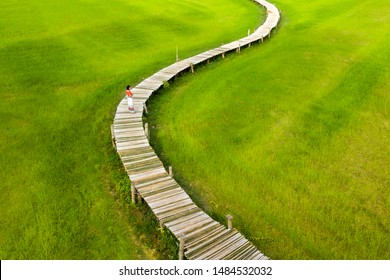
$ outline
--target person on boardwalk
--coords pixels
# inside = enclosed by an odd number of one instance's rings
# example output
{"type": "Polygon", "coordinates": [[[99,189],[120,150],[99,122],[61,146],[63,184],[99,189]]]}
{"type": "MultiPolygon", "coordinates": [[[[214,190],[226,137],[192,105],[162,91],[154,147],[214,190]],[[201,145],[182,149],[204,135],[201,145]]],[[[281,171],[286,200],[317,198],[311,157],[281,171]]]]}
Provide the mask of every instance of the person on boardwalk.
{"type": "Polygon", "coordinates": [[[133,94],[131,90],[130,91],[130,86],[129,84],[126,88],[126,93],[128,104],[128,108],[131,113],[135,113],[133,102],[133,94]]]}

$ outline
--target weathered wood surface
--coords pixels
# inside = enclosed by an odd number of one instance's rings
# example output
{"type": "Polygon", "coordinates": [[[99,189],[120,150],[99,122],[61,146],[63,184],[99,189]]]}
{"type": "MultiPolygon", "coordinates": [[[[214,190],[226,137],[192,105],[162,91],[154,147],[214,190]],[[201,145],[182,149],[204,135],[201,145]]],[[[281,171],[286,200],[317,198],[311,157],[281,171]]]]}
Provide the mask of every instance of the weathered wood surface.
{"type": "Polygon", "coordinates": [[[255,259],[259,260],[268,259],[250,242],[234,228],[229,229],[215,221],[198,207],[169,174],[149,144],[148,139],[145,133],[142,120],[144,105],[150,96],[166,82],[181,72],[187,70],[193,70],[196,65],[212,58],[223,55],[227,52],[237,50],[257,41],[262,42],[265,37],[269,36],[272,29],[276,27],[280,16],[275,6],[263,0],[253,0],[267,9],[267,17],[263,25],[246,37],[180,61],[166,67],[140,83],[133,88],[135,112],[133,114],[128,111],[126,97],[121,101],[117,108],[112,129],[114,144],[132,183],[138,193],[150,207],[161,224],[169,229],[178,239],[182,236],[184,243],[184,254],[187,259],[255,259]]]}

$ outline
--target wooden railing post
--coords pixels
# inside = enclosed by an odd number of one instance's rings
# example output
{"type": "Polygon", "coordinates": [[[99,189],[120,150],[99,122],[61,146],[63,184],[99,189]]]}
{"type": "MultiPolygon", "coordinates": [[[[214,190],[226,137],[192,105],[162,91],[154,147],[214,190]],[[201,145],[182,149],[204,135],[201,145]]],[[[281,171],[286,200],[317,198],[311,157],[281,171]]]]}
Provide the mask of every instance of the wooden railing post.
{"type": "Polygon", "coordinates": [[[136,192],[135,183],[132,182],[131,185],[131,195],[132,201],[135,205],[136,201],[136,192]]]}
{"type": "Polygon", "coordinates": [[[143,103],[143,108],[145,113],[148,114],[148,112],[147,107],[145,103],[143,103]]]}
{"type": "Polygon", "coordinates": [[[116,148],[116,144],[115,133],[113,125],[111,125],[111,129],[112,143],[114,148],[116,148]]]}
{"type": "Polygon", "coordinates": [[[168,170],[169,176],[173,177],[173,171],[172,166],[169,166],[168,170]]]}
{"type": "Polygon", "coordinates": [[[137,203],[142,204],[142,197],[140,193],[140,192],[137,191],[136,193],[137,195],[137,203]]]}
{"type": "Polygon", "coordinates": [[[194,72],[194,67],[192,63],[190,63],[191,71],[193,74],[194,72]]]}
{"type": "Polygon", "coordinates": [[[184,233],[180,233],[179,236],[180,245],[179,246],[179,260],[183,260],[184,259],[184,255],[185,239],[185,235],[184,233]]]}
{"type": "Polygon", "coordinates": [[[150,136],[148,125],[148,123],[145,123],[145,129],[144,127],[145,133],[145,134],[148,140],[149,140],[150,136]]]}
{"type": "Polygon", "coordinates": [[[232,223],[233,215],[232,217],[229,213],[226,217],[228,222],[228,228],[230,231],[233,227],[232,223]]]}

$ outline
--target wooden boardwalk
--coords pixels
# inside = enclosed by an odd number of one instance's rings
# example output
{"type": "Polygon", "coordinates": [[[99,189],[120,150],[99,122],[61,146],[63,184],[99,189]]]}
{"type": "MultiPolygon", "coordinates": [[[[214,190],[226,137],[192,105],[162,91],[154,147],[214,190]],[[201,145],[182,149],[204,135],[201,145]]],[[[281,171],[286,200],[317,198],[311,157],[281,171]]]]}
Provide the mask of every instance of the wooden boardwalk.
{"type": "Polygon", "coordinates": [[[161,70],[150,77],[144,80],[133,88],[135,109],[136,113],[131,114],[128,110],[126,97],[121,101],[117,109],[112,128],[113,142],[132,183],[132,198],[134,202],[141,198],[145,201],[154,213],[161,225],[169,229],[180,241],[182,253],[188,259],[216,259],[220,260],[227,259],[258,260],[269,259],[241,234],[229,224],[228,228],[215,221],[196,205],[166,170],[162,163],[149,144],[147,127],[145,131],[142,119],[145,103],[150,96],[163,85],[164,81],[168,81],[183,71],[193,71],[196,65],[220,55],[224,57],[225,53],[232,51],[239,52],[242,47],[249,46],[253,43],[263,41],[277,25],[280,16],[276,6],[262,0],[253,0],[267,9],[267,19],[256,31],[244,38],[197,55],[177,62],[161,70]]]}

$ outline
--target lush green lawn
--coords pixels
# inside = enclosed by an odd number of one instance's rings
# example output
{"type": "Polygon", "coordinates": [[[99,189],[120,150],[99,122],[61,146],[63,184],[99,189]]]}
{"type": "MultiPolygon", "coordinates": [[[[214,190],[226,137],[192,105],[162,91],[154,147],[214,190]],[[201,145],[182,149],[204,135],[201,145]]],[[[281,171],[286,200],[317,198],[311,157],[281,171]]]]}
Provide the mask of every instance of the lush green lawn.
{"type": "Polygon", "coordinates": [[[192,55],[198,52],[244,36],[248,29],[259,25],[261,10],[249,1],[241,0],[208,0],[192,1],[117,0],[113,1],[93,0],[46,1],[36,0],[3,0],[0,4],[0,87],[0,203],[1,207],[0,224],[0,259],[142,259],[171,257],[155,251],[156,244],[150,244],[159,233],[155,224],[145,228],[142,223],[151,216],[140,215],[137,209],[123,207],[117,190],[124,187],[128,182],[110,141],[110,125],[118,103],[123,96],[124,86],[129,83],[133,84],[173,62],[178,45],[180,57],[192,55]]]}
{"type": "Polygon", "coordinates": [[[390,259],[390,163],[390,42],[389,38],[390,8],[387,0],[369,1],[339,0],[279,0],[274,2],[282,13],[281,29],[265,45],[248,49],[239,55],[228,56],[225,61],[210,65],[205,70],[198,68],[196,74],[185,76],[151,101],[149,118],[155,127],[152,133],[156,148],[167,163],[173,166],[176,176],[200,204],[222,222],[227,213],[234,215],[234,224],[267,255],[274,259],[390,259]]]}

